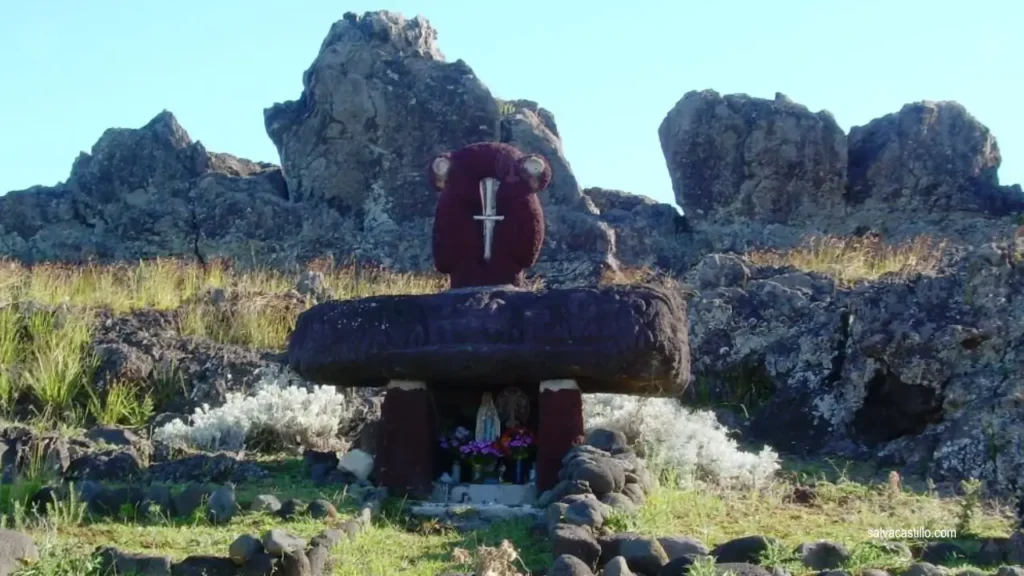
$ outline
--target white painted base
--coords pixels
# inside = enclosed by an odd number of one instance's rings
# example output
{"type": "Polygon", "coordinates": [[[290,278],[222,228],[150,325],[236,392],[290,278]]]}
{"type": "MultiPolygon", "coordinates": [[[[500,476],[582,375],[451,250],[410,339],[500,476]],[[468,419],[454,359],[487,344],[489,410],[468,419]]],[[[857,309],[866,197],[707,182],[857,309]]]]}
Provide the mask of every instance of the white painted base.
{"type": "Polygon", "coordinates": [[[427,382],[410,380],[390,380],[387,385],[387,389],[394,389],[406,391],[419,390],[427,390],[427,382]]]}
{"type": "Polygon", "coordinates": [[[573,379],[554,379],[552,380],[545,380],[540,383],[540,392],[550,391],[573,390],[580,390],[578,383],[573,379]]]}
{"type": "Polygon", "coordinates": [[[536,501],[537,493],[535,484],[446,484],[435,482],[431,500],[438,503],[459,504],[499,504],[509,506],[518,506],[532,503],[536,501]]]}

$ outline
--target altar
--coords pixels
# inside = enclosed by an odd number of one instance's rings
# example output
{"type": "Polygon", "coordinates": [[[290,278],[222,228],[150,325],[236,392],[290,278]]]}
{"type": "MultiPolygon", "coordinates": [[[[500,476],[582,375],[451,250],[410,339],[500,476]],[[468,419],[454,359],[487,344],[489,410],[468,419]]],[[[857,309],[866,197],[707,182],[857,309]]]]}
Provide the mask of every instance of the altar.
{"type": "Polygon", "coordinates": [[[394,495],[410,495],[414,499],[430,499],[440,485],[449,499],[523,501],[556,486],[564,456],[584,438],[583,392],[597,392],[678,398],[691,380],[686,302],[682,292],[669,285],[610,285],[539,289],[525,289],[525,271],[534,265],[544,242],[545,219],[538,194],[547,188],[553,174],[545,158],[500,142],[481,142],[435,156],[427,170],[427,181],[438,194],[431,242],[435,268],[450,279],[450,289],[434,294],[385,295],[319,303],[300,314],[288,342],[287,365],[311,382],[350,387],[387,387],[377,432],[374,478],[394,495]]]}
{"type": "Polygon", "coordinates": [[[435,387],[435,406],[437,411],[439,436],[435,458],[436,475],[432,500],[445,502],[523,504],[536,498],[537,405],[539,400],[539,385],[529,386],[500,386],[479,388],[435,387]]]}

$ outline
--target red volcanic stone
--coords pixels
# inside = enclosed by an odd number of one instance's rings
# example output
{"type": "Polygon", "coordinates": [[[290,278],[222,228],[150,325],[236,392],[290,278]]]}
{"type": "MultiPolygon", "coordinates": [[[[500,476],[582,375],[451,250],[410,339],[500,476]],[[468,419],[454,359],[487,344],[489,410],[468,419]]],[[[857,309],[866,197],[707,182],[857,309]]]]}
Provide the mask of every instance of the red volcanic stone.
{"type": "Polygon", "coordinates": [[[288,364],[310,381],[341,386],[384,386],[393,379],[426,381],[477,389],[562,378],[574,379],[585,393],[604,392],[650,396],[677,396],[685,391],[691,378],[686,304],[680,291],[665,286],[596,286],[538,292],[491,287],[424,295],[386,296],[320,303],[299,315],[288,345],[288,364]]]}
{"type": "Polygon", "coordinates": [[[533,178],[524,170],[523,161],[529,157],[511,145],[495,142],[481,142],[441,156],[450,161],[450,167],[443,178],[438,178],[431,164],[429,179],[440,191],[434,222],[432,244],[435,267],[439,272],[449,275],[452,288],[508,284],[520,286],[524,279],[524,270],[535,264],[543,241],[545,222],[537,192],[547,187],[551,178],[550,165],[544,160],[545,170],[539,177],[533,178]],[[484,260],[483,222],[473,218],[482,214],[480,183],[483,178],[496,178],[500,183],[496,196],[496,213],[504,219],[495,223],[492,242],[492,256],[489,262],[484,260]]]}
{"type": "Polygon", "coordinates": [[[415,494],[430,490],[434,478],[433,459],[435,450],[436,424],[431,393],[425,388],[405,389],[395,386],[388,389],[382,407],[381,418],[379,422],[378,450],[375,459],[375,475],[380,483],[398,494],[415,494]]]}
{"type": "Polygon", "coordinates": [[[562,459],[584,433],[583,401],[580,389],[565,389],[542,390],[540,394],[537,439],[537,491],[541,492],[553,488],[558,481],[558,475],[562,465],[562,459]]]}

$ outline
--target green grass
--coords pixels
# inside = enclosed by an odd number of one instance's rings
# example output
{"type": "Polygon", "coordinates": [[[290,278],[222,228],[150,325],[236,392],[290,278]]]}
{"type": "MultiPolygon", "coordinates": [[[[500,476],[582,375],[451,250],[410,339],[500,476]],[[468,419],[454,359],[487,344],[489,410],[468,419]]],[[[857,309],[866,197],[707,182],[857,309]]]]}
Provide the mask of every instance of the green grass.
{"type": "MultiPolygon", "coordinates": [[[[211,525],[200,511],[189,519],[158,518],[154,519],[85,519],[80,522],[62,522],[42,521],[23,510],[24,501],[43,483],[35,480],[16,483],[7,498],[0,492],[0,502],[7,502],[10,508],[23,507],[16,527],[24,529],[41,545],[41,562],[22,574],[49,574],[65,576],[85,573],[90,553],[100,546],[113,546],[123,551],[169,556],[178,561],[190,555],[226,555],[230,543],[241,534],[259,536],[272,528],[279,528],[308,539],[328,528],[335,527],[358,514],[356,503],[344,490],[320,489],[310,483],[300,461],[283,459],[264,461],[273,478],[237,486],[236,497],[244,511],[259,494],[274,494],[281,499],[298,498],[307,503],[319,497],[331,501],[339,509],[339,518],[331,520],[314,520],[302,514],[287,522],[271,515],[242,512],[227,525],[211,525]]],[[[480,545],[496,546],[504,539],[512,540],[529,567],[538,568],[549,563],[550,549],[547,544],[530,535],[528,524],[510,521],[483,531],[462,536],[450,530],[414,531],[401,513],[403,502],[391,500],[369,529],[353,542],[344,541],[333,553],[334,568],[331,574],[338,576],[409,574],[426,576],[461,567],[452,557],[452,551],[459,547],[474,548],[480,545]]]]}
{"type": "MultiPolygon", "coordinates": [[[[658,489],[634,517],[618,516],[609,523],[618,530],[630,530],[654,536],[681,535],[696,537],[712,547],[731,538],[756,534],[777,538],[783,545],[769,553],[767,563],[784,566],[796,576],[808,575],[812,572],[798,565],[790,553],[800,543],[825,539],[844,544],[854,554],[847,569],[882,568],[899,573],[910,561],[881,547],[870,537],[870,529],[955,529],[969,496],[943,497],[902,486],[895,489],[889,483],[849,479],[851,475],[813,462],[790,465],[777,484],[763,491],[735,491],[658,489]],[[810,500],[793,498],[797,484],[813,495],[810,500]]],[[[209,524],[201,513],[190,519],[124,520],[111,519],[57,522],[37,525],[27,521],[28,530],[43,547],[41,562],[29,574],[75,575],[74,567],[86,566],[88,554],[99,546],[111,545],[125,551],[165,555],[178,559],[197,554],[225,555],[229,544],[242,533],[259,536],[271,528],[282,528],[306,539],[357,514],[356,506],[344,490],[316,488],[309,481],[300,461],[284,458],[263,461],[272,474],[270,479],[238,486],[237,499],[244,510],[258,494],[274,494],[282,500],[295,497],[307,502],[315,498],[327,498],[339,508],[339,519],[329,521],[298,517],[291,521],[245,512],[223,527],[209,524]]],[[[430,522],[410,523],[401,513],[403,502],[390,500],[372,526],[355,541],[342,543],[332,554],[334,576],[379,575],[433,576],[444,571],[471,571],[456,551],[462,549],[472,553],[480,546],[497,547],[506,538],[515,546],[528,570],[539,570],[551,562],[549,543],[531,533],[527,522],[499,523],[485,531],[461,535],[430,522]]],[[[967,551],[975,547],[977,537],[1010,535],[1012,519],[1008,508],[982,500],[972,514],[969,536],[958,532],[959,541],[967,551]]]]}

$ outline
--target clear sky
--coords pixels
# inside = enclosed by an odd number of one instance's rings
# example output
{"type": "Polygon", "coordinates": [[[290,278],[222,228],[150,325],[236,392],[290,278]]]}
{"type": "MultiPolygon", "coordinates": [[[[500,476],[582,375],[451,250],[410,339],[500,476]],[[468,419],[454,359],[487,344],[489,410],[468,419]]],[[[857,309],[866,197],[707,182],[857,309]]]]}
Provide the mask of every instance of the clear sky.
{"type": "Polygon", "coordinates": [[[464,58],[497,97],[534,99],[555,113],[568,160],[582,185],[622,189],[670,202],[672,193],[656,128],[679,98],[689,90],[706,89],[770,98],[779,90],[814,111],[828,109],[846,131],[920,99],[959,101],[996,134],[1005,160],[999,176],[1003,184],[1024,183],[1024,116],[1021,112],[1024,5],[1020,0],[717,0],[633,0],[628,2],[564,0],[494,2],[475,0],[392,0],[388,2],[297,0],[288,3],[264,0],[2,0],[0,26],[0,192],[66,180],[75,155],[90,148],[106,127],[140,127],[164,108],[172,111],[190,134],[212,150],[277,163],[279,158],[263,127],[263,108],[300,96],[302,72],[311,64],[329,27],[346,12],[385,9],[428,18],[439,31],[438,43],[449,61],[464,58]]]}

